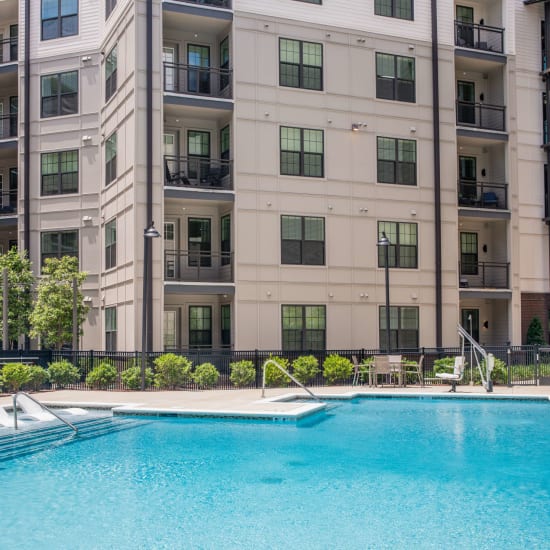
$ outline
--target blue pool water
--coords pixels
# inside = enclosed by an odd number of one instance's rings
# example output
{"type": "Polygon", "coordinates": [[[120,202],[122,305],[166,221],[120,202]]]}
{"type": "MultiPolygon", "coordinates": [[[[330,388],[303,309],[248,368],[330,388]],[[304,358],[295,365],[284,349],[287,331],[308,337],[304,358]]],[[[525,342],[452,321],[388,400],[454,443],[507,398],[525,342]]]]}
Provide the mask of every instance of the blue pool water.
{"type": "Polygon", "coordinates": [[[30,549],[286,549],[447,548],[548,548],[550,544],[550,403],[367,399],[344,403],[323,417],[297,424],[226,420],[176,419],[155,420],[136,428],[0,463],[2,510],[0,517],[0,548],[30,549]]]}

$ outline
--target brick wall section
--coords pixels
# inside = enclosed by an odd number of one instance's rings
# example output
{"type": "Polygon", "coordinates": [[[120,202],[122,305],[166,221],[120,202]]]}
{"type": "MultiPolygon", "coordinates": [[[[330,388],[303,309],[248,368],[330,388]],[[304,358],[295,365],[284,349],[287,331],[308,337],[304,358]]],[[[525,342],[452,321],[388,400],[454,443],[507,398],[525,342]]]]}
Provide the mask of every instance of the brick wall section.
{"type": "Polygon", "coordinates": [[[521,293],[521,316],[522,338],[522,344],[526,344],[526,336],[529,325],[534,317],[539,317],[542,323],[543,329],[548,343],[550,329],[548,320],[550,307],[550,293],[521,293]]]}

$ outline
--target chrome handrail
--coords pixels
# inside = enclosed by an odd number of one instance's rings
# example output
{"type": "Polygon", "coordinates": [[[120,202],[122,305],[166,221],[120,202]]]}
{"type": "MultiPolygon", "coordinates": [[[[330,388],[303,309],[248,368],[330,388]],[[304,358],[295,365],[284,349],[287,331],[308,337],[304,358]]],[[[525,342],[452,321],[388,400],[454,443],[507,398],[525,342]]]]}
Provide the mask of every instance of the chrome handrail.
{"type": "Polygon", "coordinates": [[[263,365],[263,370],[262,393],[262,398],[266,397],[265,396],[265,372],[267,364],[272,364],[276,366],[279,370],[285,374],[295,383],[303,389],[308,393],[316,400],[321,403],[321,399],[310,391],[307,387],[300,382],[293,376],[283,367],[278,363],[272,359],[267,359],[263,365]]]}
{"type": "Polygon", "coordinates": [[[17,398],[19,395],[23,395],[38,405],[47,412],[51,414],[75,431],[77,434],[79,429],[70,422],[66,420],[49,408],[32,397],[28,393],[20,391],[16,393],[12,396],[13,403],[14,425],[14,429],[18,429],[17,420],[17,398]]]}

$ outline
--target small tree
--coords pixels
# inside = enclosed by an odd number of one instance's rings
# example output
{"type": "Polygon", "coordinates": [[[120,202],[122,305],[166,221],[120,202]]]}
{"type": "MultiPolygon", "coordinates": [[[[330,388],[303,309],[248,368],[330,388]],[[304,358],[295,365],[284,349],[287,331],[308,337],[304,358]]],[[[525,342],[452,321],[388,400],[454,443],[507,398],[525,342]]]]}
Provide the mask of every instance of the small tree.
{"type": "Polygon", "coordinates": [[[72,342],[73,326],[73,279],[77,280],[77,313],[78,333],[82,334],[81,326],[86,317],[89,307],[84,304],[81,289],[82,284],[88,274],[78,271],[78,259],[70,256],[65,256],[61,258],[47,258],[42,269],[42,277],[38,285],[35,307],[30,317],[31,327],[30,333],[32,337],[40,337],[43,346],[60,349],[63,344],[72,342]]]}
{"type": "MultiPolygon", "coordinates": [[[[14,247],[5,254],[0,255],[0,285],[3,285],[3,270],[7,268],[8,276],[8,334],[10,342],[17,342],[19,336],[29,334],[29,319],[32,308],[32,296],[31,292],[34,279],[31,268],[31,264],[29,260],[26,256],[26,251],[19,253],[15,247],[14,247]]],[[[0,294],[0,313],[3,309],[3,291],[0,294]]],[[[1,314],[0,317],[0,335],[3,334],[3,322],[1,314]]]]}
{"type": "Polygon", "coordinates": [[[531,322],[529,326],[527,331],[526,342],[529,345],[543,345],[546,343],[545,341],[543,329],[541,321],[538,317],[534,317],[531,322]]]}

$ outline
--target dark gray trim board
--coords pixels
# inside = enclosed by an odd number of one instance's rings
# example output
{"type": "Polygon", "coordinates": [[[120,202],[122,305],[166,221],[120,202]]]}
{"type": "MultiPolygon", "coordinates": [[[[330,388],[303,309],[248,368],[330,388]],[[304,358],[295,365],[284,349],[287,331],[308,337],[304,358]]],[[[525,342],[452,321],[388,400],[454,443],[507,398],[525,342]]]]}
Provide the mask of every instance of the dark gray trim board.
{"type": "Polygon", "coordinates": [[[0,141],[0,149],[12,149],[17,150],[18,140],[15,136],[14,138],[10,138],[5,140],[6,141],[0,141]]]}
{"type": "Polygon", "coordinates": [[[235,202],[235,197],[233,192],[225,191],[227,192],[219,191],[202,191],[191,189],[188,187],[164,187],[164,198],[185,199],[193,199],[204,200],[235,202]]]}
{"type": "Polygon", "coordinates": [[[496,219],[511,219],[511,214],[509,210],[491,210],[487,209],[465,208],[459,208],[459,217],[485,218],[496,219]]]}
{"type": "Polygon", "coordinates": [[[462,290],[462,288],[459,292],[460,299],[489,299],[510,300],[512,297],[512,290],[493,291],[489,291],[482,289],[476,289],[462,290]]]}
{"type": "Polygon", "coordinates": [[[7,215],[0,217],[0,226],[5,227],[9,226],[13,226],[17,227],[17,221],[18,217],[17,213],[13,213],[12,215],[7,215]]]}
{"type": "Polygon", "coordinates": [[[207,6],[203,6],[201,7],[183,3],[165,2],[162,2],[163,11],[166,11],[180,13],[197,16],[205,16],[228,21],[233,21],[233,14],[231,11],[221,8],[213,9],[207,6]]]}
{"type": "Polygon", "coordinates": [[[508,134],[504,132],[497,132],[485,130],[471,129],[457,128],[456,132],[458,137],[464,137],[479,138],[491,140],[502,141],[508,141],[508,134]]]}
{"type": "Polygon", "coordinates": [[[213,284],[205,285],[191,283],[187,283],[165,282],[164,286],[165,294],[190,294],[213,295],[221,295],[225,294],[231,296],[235,294],[235,289],[234,285],[213,284]]]}
{"type": "Polygon", "coordinates": [[[18,63],[16,62],[11,62],[1,65],[0,66],[0,74],[5,74],[12,73],[16,74],[18,71],[18,63]]]}
{"type": "Polygon", "coordinates": [[[455,56],[460,57],[488,61],[503,64],[507,64],[507,58],[505,54],[475,50],[456,48],[455,51],[455,56]]]}
{"type": "Polygon", "coordinates": [[[177,105],[195,107],[213,109],[218,109],[230,111],[234,109],[233,101],[219,98],[208,99],[186,95],[165,94],[164,95],[164,104],[171,105],[177,105]]]}

